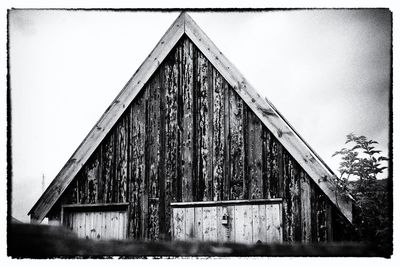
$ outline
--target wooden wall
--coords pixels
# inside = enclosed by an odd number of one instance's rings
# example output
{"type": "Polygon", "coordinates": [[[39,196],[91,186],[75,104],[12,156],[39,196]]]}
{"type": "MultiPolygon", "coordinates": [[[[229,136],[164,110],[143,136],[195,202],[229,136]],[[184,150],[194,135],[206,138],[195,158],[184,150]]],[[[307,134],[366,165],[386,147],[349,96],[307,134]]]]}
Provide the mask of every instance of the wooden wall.
{"type": "Polygon", "coordinates": [[[171,213],[170,202],[177,202],[283,198],[283,241],[323,242],[331,239],[331,204],[327,198],[237,94],[189,39],[184,37],[177,45],[158,69],[81,170],[62,198],[48,215],[54,219],[58,216],[60,204],[69,203],[111,203],[130,202],[129,227],[129,236],[133,238],[145,238],[150,239],[169,238],[171,231],[170,219],[171,213]]]}

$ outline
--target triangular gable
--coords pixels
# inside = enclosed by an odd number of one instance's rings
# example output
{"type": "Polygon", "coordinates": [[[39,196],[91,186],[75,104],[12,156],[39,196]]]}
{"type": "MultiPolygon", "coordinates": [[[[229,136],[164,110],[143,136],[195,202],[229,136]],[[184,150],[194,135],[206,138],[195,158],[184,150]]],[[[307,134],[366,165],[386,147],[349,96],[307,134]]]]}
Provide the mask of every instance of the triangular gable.
{"type": "Polygon", "coordinates": [[[329,168],[286,121],[268,100],[261,97],[234,66],[218,49],[193,20],[184,11],[167,31],[147,58],[93,128],[47,189],[29,212],[32,222],[41,222],[63,193],[74,178],[126,109],[135,98],[158,67],[185,33],[189,38],[206,57],[263,123],[314,181],[350,222],[352,221],[352,201],[348,197],[337,192],[334,180],[336,178],[334,174],[329,168]]]}

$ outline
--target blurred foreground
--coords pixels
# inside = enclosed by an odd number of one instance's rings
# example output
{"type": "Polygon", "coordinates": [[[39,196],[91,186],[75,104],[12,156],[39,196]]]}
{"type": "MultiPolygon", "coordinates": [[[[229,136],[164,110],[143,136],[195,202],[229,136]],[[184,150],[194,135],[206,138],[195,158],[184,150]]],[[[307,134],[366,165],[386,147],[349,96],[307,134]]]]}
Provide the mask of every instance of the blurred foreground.
{"type": "Polygon", "coordinates": [[[296,256],[384,256],[377,251],[373,246],[356,243],[297,244],[262,244],[250,245],[231,243],[199,242],[165,241],[144,241],[126,240],[100,241],[85,239],[79,239],[76,235],[62,227],[42,225],[20,224],[10,224],[8,228],[8,255],[14,258],[41,258],[64,257],[96,257],[119,256],[127,258],[151,256],[166,256],[170,257],[181,256],[296,256]]]}

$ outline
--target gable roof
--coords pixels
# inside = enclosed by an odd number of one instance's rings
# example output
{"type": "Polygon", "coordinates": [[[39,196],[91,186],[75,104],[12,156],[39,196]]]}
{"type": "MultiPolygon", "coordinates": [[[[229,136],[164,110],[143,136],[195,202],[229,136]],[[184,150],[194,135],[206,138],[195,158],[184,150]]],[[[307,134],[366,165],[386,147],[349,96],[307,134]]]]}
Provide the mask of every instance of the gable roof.
{"type": "Polygon", "coordinates": [[[316,153],[307,144],[268,100],[261,97],[236,68],[219,50],[186,12],[182,12],[170,27],[153,50],[92,129],[43,194],[29,212],[31,216],[31,222],[41,222],[66,189],[71,182],[129,105],[135,98],[165,58],[184,34],[190,39],[240,96],[263,123],[314,181],[348,220],[352,223],[352,202],[350,198],[338,192],[334,181],[335,175],[316,153]]]}

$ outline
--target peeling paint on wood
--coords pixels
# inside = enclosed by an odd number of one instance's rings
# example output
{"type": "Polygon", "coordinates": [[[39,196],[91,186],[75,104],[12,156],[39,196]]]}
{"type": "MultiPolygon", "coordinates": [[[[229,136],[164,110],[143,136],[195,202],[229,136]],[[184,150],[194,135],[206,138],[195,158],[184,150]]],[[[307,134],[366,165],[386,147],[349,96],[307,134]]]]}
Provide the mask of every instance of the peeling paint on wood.
{"type": "Polygon", "coordinates": [[[305,243],[310,243],[311,241],[311,222],[312,224],[311,217],[311,198],[310,183],[310,179],[307,175],[302,169],[301,171],[300,183],[301,189],[301,222],[302,242],[305,243]]]}
{"type": "Polygon", "coordinates": [[[248,139],[246,144],[247,152],[247,178],[249,183],[249,199],[259,199],[263,198],[263,190],[264,184],[263,184],[262,161],[262,147],[263,149],[262,140],[262,126],[258,118],[249,110],[247,120],[248,136],[247,134],[248,139]]]}
{"type": "Polygon", "coordinates": [[[142,196],[144,185],[143,185],[145,177],[144,166],[145,136],[145,121],[143,103],[143,93],[140,98],[134,103],[131,109],[130,116],[131,123],[129,140],[130,146],[130,152],[131,158],[129,158],[129,167],[131,176],[130,178],[129,191],[130,189],[129,195],[131,207],[130,206],[129,233],[130,237],[135,238],[140,238],[141,234],[142,203],[142,196]]]}
{"type": "Polygon", "coordinates": [[[225,175],[225,169],[224,165],[225,161],[224,159],[225,155],[225,113],[224,115],[225,107],[225,90],[224,81],[222,77],[214,69],[213,72],[214,81],[213,88],[213,100],[214,104],[213,113],[213,176],[214,181],[213,184],[213,200],[218,201],[223,199],[223,183],[225,175]]]}
{"type": "Polygon", "coordinates": [[[230,119],[229,121],[230,125],[230,169],[229,173],[231,178],[230,181],[230,199],[243,199],[244,197],[245,184],[244,169],[244,122],[244,109],[243,102],[236,92],[231,90],[229,95],[230,99],[229,103],[230,105],[230,111],[229,109],[230,119]]]}
{"type": "Polygon", "coordinates": [[[160,153],[159,155],[160,147],[160,86],[158,76],[155,76],[148,86],[149,93],[148,98],[147,123],[146,121],[147,134],[146,132],[147,139],[148,167],[147,171],[148,179],[148,195],[149,201],[148,205],[149,211],[148,210],[149,220],[149,239],[156,240],[159,236],[159,199],[160,195],[159,190],[159,167],[160,153]]]}
{"type": "Polygon", "coordinates": [[[182,72],[182,91],[183,89],[182,109],[183,117],[182,126],[181,159],[180,157],[182,168],[182,201],[193,201],[193,164],[194,160],[193,156],[194,148],[194,142],[197,140],[194,138],[193,115],[194,110],[193,101],[194,101],[193,94],[194,93],[193,86],[193,44],[187,39],[183,39],[182,72]]]}
{"type": "Polygon", "coordinates": [[[171,215],[169,206],[170,202],[175,202],[177,195],[177,185],[176,181],[177,175],[177,151],[179,147],[178,144],[178,107],[177,103],[179,80],[179,70],[176,61],[177,52],[170,55],[164,66],[164,74],[165,102],[165,153],[166,151],[165,160],[165,207],[166,205],[165,214],[165,218],[166,228],[170,228],[170,223],[171,215]]]}
{"type": "Polygon", "coordinates": [[[210,114],[212,114],[212,110],[210,101],[211,95],[210,82],[209,78],[211,69],[209,67],[209,62],[201,53],[197,51],[196,82],[197,99],[198,103],[196,113],[197,111],[197,121],[198,155],[197,157],[198,161],[198,189],[197,200],[212,200],[212,173],[211,169],[212,159],[211,145],[210,126],[212,125],[212,121],[210,121],[210,114]]]}
{"type": "Polygon", "coordinates": [[[128,137],[127,133],[129,120],[124,116],[118,123],[116,127],[116,140],[115,155],[116,159],[115,164],[115,178],[116,182],[115,187],[115,198],[116,198],[115,202],[126,202],[127,186],[127,175],[128,153],[128,137]]]}
{"type": "MultiPolygon", "coordinates": [[[[104,200],[107,204],[108,203],[112,202],[113,181],[114,171],[113,163],[114,157],[114,135],[112,131],[108,136],[103,143],[102,150],[103,154],[102,155],[102,174],[103,176],[105,189],[104,190],[104,200]]],[[[81,198],[79,202],[82,202],[81,198]]]]}

